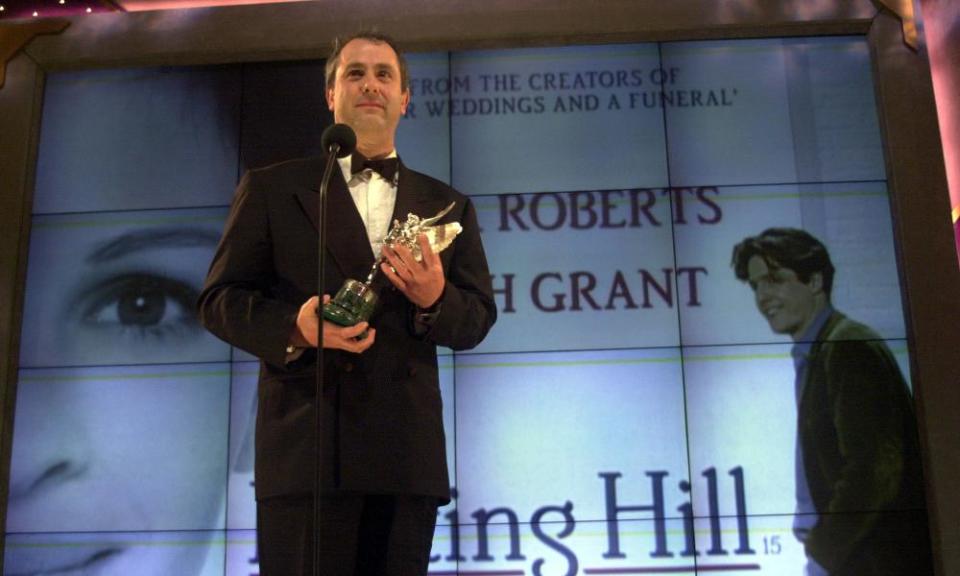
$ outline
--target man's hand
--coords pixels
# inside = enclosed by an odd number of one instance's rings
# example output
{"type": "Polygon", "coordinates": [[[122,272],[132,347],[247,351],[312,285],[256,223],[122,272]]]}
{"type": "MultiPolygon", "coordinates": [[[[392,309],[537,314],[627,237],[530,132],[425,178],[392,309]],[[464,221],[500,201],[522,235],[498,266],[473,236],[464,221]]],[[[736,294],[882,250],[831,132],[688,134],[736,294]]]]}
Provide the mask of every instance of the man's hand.
{"type": "MultiPolygon", "coordinates": [[[[327,321],[323,321],[323,340],[324,348],[339,349],[355,353],[360,353],[366,350],[374,343],[375,335],[375,330],[369,327],[368,322],[362,322],[350,327],[342,327],[327,321]],[[366,331],[366,335],[361,340],[355,339],[366,331]]],[[[296,323],[296,328],[290,339],[290,344],[299,347],[317,347],[319,320],[318,310],[319,304],[319,298],[315,296],[304,303],[299,311],[296,323]]],[[[330,299],[330,295],[324,295],[323,300],[325,305],[330,299]]]]}
{"type": "Polygon", "coordinates": [[[417,262],[409,249],[399,244],[395,249],[385,245],[382,250],[387,261],[381,264],[381,270],[391,282],[395,286],[414,304],[423,309],[429,308],[438,301],[443,292],[445,284],[445,279],[441,262],[438,254],[433,251],[426,236],[422,234],[417,238],[422,254],[422,262],[417,262]]]}

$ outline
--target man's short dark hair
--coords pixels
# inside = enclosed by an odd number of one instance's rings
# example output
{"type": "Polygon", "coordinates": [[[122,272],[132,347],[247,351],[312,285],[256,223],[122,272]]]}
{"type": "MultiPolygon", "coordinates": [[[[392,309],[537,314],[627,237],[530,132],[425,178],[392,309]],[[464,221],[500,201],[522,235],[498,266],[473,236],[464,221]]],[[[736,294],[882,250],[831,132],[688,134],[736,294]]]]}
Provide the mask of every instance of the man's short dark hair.
{"type": "Polygon", "coordinates": [[[824,291],[830,298],[835,270],[827,250],[823,243],[804,230],[792,228],[769,228],[758,235],[746,238],[734,247],[731,262],[738,280],[745,281],[749,279],[748,265],[751,258],[755,256],[761,257],[770,269],[786,268],[795,272],[800,281],[808,282],[812,274],[821,273],[824,291]]]}
{"type": "Polygon", "coordinates": [[[337,37],[334,41],[333,49],[326,61],[325,70],[325,85],[328,90],[334,87],[340,57],[343,47],[351,41],[359,39],[366,40],[375,43],[385,43],[395,52],[398,61],[402,91],[409,91],[409,78],[407,62],[403,54],[398,48],[393,38],[385,34],[372,30],[358,32],[344,37],[337,37]]]}

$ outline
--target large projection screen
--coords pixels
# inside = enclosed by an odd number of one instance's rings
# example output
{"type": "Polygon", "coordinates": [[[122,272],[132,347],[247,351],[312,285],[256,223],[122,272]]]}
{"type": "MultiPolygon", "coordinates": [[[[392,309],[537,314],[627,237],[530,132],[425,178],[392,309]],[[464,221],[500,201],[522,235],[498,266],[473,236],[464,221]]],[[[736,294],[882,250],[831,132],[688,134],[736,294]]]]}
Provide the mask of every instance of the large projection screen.
{"type": "MultiPolygon", "coordinates": [[[[398,148],[407,165],[453,184],[475,202],[494,279],[501,320],[478,350],[441,356],[440,370],[454,502],[440,510],[431,572],[564,574],[642,571],[801,574],[807,558],[797,537],[797,404],[790,339],[775,333],[729,265],[733,245],[770,227],[803,229],[824,242],[836,267],[833,307],[873,329],[868,342],[889,353],[904,381],[914,434],[913,403],[930,423],[922,395],[937,394],[915,305],[897,184],[904,180],[889,142],[896,125],[885,118],[876,43],[853,26],[824,34],[754,38],[593,38],[536,47],[449,45],[412,54],[413,108],[401,125],[398,148]]],[[[76,66],[46,71],[37,94],[27,181],[30,194],[20,244],[19,322],[9,366],[5,574],[61,569],[83,562],[109,573],[255,574],[251,448],[256,361],[201,331],[191,307],[242,171],[316,151],[319,132],[330,120],[322,104],[320,59],[265,57],[188,58],[176,67],[137,57],[102,70],[76,66]]],[[[838,511],[853,526],[868,516],[921,517],[924,502],[838,511]]],[[[923,485],[917,471],[902,482],[923,485]]]]}

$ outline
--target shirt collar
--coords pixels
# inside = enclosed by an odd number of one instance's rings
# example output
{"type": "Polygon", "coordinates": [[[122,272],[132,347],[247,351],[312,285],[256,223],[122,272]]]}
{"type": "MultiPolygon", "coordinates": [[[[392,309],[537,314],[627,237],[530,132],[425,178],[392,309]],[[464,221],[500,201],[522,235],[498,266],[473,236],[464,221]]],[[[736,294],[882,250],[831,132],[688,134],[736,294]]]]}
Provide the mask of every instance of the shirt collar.
{"type": "Polygon", "coordinates": [[[791,349],[791,354],[794,359],[795,365],[806,359],[818,335],[823,328],[829,318],[834,311],[831,305],[827,304],[818,314],[812,323],[805,331],[799,340],[797,340],[791,349]]]}
{"type": "MultiPolygon", "coordinates": [[[[359,175],[353,175],[351,171],[351,165],[352,159],[350,154],[337,160],[346,181],[349,182],[354,177],[359,177],[359,175]]],[[[396,149],[394,149],[388,154],[383,158],[397,158],[398,156],[396,149]]]]}

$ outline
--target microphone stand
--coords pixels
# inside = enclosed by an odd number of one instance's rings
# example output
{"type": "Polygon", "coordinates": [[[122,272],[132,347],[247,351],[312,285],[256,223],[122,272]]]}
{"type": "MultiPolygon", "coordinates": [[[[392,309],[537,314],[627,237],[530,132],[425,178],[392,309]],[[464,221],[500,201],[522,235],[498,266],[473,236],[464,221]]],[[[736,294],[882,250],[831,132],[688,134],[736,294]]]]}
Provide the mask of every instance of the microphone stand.
{"type": "Polygon", "coordinates": [[[322,467],[322,425],[321,406],[323,399],[324,371],[323,320],[322,314],[325,268],[326,224],[327,192],[331,175],[341,148],[340,143],[332,143],[327,151],[327,159],[319,191],[318,214],[318,265],[317,292],[319,299],[317,311],[318,320],[315,413],[315,463],[313,528],[313,554],[314,576],[320,576],[320,561],[321,555],[319,543],[321,513],[322,467]]]}

